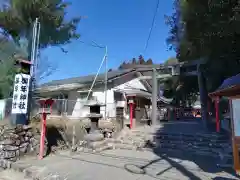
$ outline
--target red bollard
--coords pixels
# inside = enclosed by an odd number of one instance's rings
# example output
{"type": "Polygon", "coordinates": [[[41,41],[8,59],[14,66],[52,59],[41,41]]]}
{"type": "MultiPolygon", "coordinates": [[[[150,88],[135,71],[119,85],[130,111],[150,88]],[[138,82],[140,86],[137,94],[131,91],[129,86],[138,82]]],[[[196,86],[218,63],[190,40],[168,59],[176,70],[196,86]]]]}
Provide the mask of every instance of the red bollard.
{"type": "Polygon", "coordinates": [[[51,114],[52,106],[52,105],[54,101],[55,100],[49,99],[40,99],[39,102],[40,105],[42,110],[40,113],[42,114],[42,123],[41,130],[40,145],[39,158],[40,160],[43,159],[44,153],[45,138],[46,132],[46,124],[47,114],[51,114]],[[46,111],[47,108],[48,110],[50,106],[50,110],[48,111],[46,111]]]}

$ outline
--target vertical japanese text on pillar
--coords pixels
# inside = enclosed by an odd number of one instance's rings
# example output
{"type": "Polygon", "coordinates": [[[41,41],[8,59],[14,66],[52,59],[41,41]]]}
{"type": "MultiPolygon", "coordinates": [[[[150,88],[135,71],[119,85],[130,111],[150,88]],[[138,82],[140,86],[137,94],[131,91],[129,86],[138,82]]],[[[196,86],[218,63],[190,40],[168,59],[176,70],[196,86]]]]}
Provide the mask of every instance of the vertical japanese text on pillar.
{"type": "Polygon", "coordinates": [[[12,104],[12,113],[15,114],[26,114],[27,112],[28,97],[29,87],[30,75],[24,74],[16,74],[15,78],[14,87],[13,97],[12,104]]]}

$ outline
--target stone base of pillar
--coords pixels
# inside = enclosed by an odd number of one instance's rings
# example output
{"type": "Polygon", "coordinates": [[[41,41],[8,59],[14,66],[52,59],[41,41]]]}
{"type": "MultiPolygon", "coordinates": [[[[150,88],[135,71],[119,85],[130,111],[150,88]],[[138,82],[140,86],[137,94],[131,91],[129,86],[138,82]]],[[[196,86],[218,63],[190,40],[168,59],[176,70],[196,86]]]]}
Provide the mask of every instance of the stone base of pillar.
{"type": "Polygon", "coordinates": [[[104,138],[103,134],[98,130],[94,130],[96,131],[93,131],[90,133],[84,136],[84,140],[88,141],[86,142],[102,141],[104,138]]]}
{"type": "Polygon", "coordinates": [[[104,136],[99,130],[96,130],[92,131],[88,134],[84,136],[84,140],[86,141],[86,148],[90,149],[95,150],[100,147],[105,145],[104,140],[104,136]]]}
{"type": "Polygon", "coordinates": [[[117,128],[117,132],[121,131],[124,127],[124,107],[117,107],[116,110],[116,116],[117,128]]]}
{"type": "Polygon", "coordinates": [[[137,119],[133,118],[132,123],[132,128],[136,128],[136,120],[137,119]]]}
{"type": "MultiPolygon", "coordinates": [[[[136,119],[134,117],[132,120],[132,128],[136,128],[136,119]]],[[[130,125],[131,127],[131,123],[129,118],[129,121],[127,121],[123,128],[123,130],[125,126],[131,128],[130,125]]]]}

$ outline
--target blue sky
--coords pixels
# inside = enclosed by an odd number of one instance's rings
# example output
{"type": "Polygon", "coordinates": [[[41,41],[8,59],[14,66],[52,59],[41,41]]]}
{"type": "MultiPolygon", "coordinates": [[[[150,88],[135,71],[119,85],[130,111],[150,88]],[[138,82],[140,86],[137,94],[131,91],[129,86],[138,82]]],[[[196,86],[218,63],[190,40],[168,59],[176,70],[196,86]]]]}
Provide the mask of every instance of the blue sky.
{"type": "MultiPolygon", "coordinates": [[[[155,63],[161,63],[170,57],[175,56],[174,52],[168,50],[166,39],[168,35],[168,28],[165,24],[164,19],[164,15],[170,15],[172,11],[172,6],[173,0],[160,0],[160,5],[156,19],[155,25],[153,29],[152,34],[147,51],[143,54],[144,49],[150,29],[156,6],[158,0],[71,0],[72,4],[67,13],[67,17],[79,16],[83,16],[87,18],[82,19],[78,27],[78,31],[81,35],[80,40],[89,43],[93,40],[99,44],[108,46],[108,68],[117,68],[121,62],[130,60],[134,57],[138,57],[142,53],[145,59],[152,58],[155,63]]],[[[57,70],[50,76],[46,77],[43,81],[44,82],[57,79],[61,79],[96,73],[104,54],[104,50],[86,45],[76,40],[64,47],[68,52],[67,54],[63,53],[60,48],[54,47],[50,47],[42,51],[42,55],[48,58],[48,60],[57,70]]]]}

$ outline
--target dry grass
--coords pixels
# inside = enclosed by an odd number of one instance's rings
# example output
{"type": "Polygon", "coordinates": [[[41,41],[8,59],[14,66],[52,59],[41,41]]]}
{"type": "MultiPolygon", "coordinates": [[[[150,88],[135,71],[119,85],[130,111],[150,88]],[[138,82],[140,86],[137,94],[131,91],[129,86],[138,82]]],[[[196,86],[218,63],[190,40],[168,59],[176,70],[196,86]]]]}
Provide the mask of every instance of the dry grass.
{"type": "Polygon", "coordinates": [[[0,121],[0,126],[6,126],[11,127],[11,124],[9,119],[4,119],[0,121]]]}
{"type": "MultiPolygon", "coordinates": [[[[59,133],[60,131],[64,133],[68,141],[71,142],[73,135],[73,130],[75,127],[75,132],[76,142],[82,140],[84,136],[87,132],[87,129],[90,128],[90,120],[88,119],[79,119],[77,120],[69,119],[65,117],[57,117],[53,118],[47,119],[47,131],[55,131],[55,133],[51,133],[50,132],[51,136],[55,136],[57,130],[59,133]]],[[[41,117],[39,116],[40,117],[35,117],[30,120],[30,124],[29,124],[33,129],[34,132],[38,132],[39,133],[41,129],[41,117]]],[[[114,121],[109,120],[111,121],[100,120],[99,123],[99,127],[102,129],[112,129],[114,126],[114,121]]],[[[9,119],[4,119],[6,120],[0,121],[0,126],[4,125],[5,126],[11,127],[11,124],[9,119]]],[[[53,138],[55,137],[50,137],[53,138]]]]}

